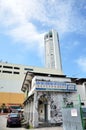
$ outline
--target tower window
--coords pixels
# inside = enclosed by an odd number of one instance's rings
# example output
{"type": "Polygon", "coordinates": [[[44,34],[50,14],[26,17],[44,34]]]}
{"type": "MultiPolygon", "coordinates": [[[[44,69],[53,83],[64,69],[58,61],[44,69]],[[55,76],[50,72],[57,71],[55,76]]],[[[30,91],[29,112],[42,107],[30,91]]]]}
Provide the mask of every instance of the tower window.
{"type": "Polygon", "coordinates": [[[50,39],[52,36],[52,34],[49,34],[50,39]]]}
{"type": "Polygon", "coordinates": [[[50,39],[52,36],[52,32],[50,32],[49,35],[50,39]]]}
{"type": "Polygon", "coordinates": [[[45,35],[44,39],[48,39],[48,35],[45,35]]]}

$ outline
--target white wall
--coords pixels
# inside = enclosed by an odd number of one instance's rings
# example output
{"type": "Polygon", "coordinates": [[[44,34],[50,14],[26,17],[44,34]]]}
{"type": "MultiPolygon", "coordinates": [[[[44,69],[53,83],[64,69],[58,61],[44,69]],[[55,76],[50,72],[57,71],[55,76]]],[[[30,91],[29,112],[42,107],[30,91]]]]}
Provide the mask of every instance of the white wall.
{"type": "Polygon", "coordinates": [[[80,97],[83,103],[84,101],[85,105],[86,107],[86,87],[84,83],[81,85],[77,85],[77,94],[80,94],[80,97]]]}

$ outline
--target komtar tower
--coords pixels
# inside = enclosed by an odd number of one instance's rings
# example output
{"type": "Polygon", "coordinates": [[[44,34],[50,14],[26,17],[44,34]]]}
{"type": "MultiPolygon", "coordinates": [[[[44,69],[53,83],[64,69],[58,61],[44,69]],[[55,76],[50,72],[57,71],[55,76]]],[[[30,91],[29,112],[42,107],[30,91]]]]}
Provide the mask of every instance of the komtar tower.
{"type": "Polygon", "coordinates": [[[52,29],[52,30],[47,33],[44,35],[44,39],[45,53],[45,64],[46,68],[56,69],[60,72],[62,72],[62,68],[61,57],[60,51],[59,38],[57,31],[52,29]]]}

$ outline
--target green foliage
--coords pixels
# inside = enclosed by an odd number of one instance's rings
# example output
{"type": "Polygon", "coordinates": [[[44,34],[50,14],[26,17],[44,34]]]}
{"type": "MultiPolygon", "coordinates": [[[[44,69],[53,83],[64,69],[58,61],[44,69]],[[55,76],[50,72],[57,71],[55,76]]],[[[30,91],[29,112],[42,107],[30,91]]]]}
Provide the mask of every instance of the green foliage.
{"type": "Polygon", "coordinates": [[[1,106],[2,109],[6,108],[6,106],[4,102],[1,106]]]}
{"type": "Polygon", "coordinates": [[[30,125],[29,128],[30,129],[32,129],[34,127],[30,125]]]}

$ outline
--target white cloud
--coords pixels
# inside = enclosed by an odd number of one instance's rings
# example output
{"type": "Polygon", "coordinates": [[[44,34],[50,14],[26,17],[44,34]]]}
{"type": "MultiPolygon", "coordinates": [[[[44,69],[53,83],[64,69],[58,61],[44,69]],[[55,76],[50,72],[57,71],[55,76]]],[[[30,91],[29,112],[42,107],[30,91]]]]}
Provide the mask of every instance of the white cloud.
{"type": "Polygon", "coordinates": [[[47,18],[44,12],[45,12],[45,11],[42,4],[41,5],[40,1],[36,0],[30,1],[26,0],[22,1],[24,0],[1,0],[0,17],[1,18],[0,22],[2,26],[6,29],[4,33],[10,36],[15,40],[13,41],[18,41],[20,43],[19,41],[21,41],[26,45],[28,49],[31,49],[32,47],[36,47],[40,48],[43,47],[43,32],[41,35],[41,33],[37,31],[37,26],[31,22],[31,20],[34,21],[34,19],[41,21],[45,21],[45,18],[47,21],[47,18]],[[41,47],[38,47],[39,46],[41,47]]]}
{"type": "Polygon", "coordinates": [[[21,25],[17,27],[10,30],[9,31],[8,35],[11,35],[15,40],[19,41],[19,40],[24,42],[25,40],[25,43],[31,43],[38,40],[38,35],[39,35],[34,25],[30,23],[25,23],[27,24],[22,24],[22,27],[21,25]]]}
{"type": "MultiPolygon", "coordinates": [[[[76,5],[74,8],[75,0],[66,1],[62,0],[43,0],[31,0],[33,1],[27,0],[1,0],[0,16],[1,16],[2,21],[5,25],[9,25],[18,23],[20,24],[25,23],[32,22],[32,20],[37,20],[41,22],[41,25],[44,24],[47,26],[52,26],[56,27],[59,31],[64,32],[70,31],[74,31],[78,30],[78,28],[82,31],[86,30],[82,27],[85,26],[86,22],[85,18],[79,16],[77,9],[78,9],[76,5]]],[[[36,25],[36,28],[38,28],[36,25]]],[[[33,23],[35,24],[35,22],[33,23]]]]}
{"type": "Polygon", "coordinates": [[[83,57],[79,58],[76,62],[82,71],[86,72],[86,57],[83,57]]]}
{"type": "Polygon", "coordinates": [[[8,25],[18,23],[20,24],[25,23],[31,20],[32,19],[36,19],[42,21],[43,21],[48,18],[46,17],[45,12],[43,5],[39,2],[41,1],[35,0],[30,1],[26,0],[1,0],[1,2],[0,15],[1,15],[3,19],[2,19],[4,23],[8,25]]]}
{"type": "MultiPolygon", "coordinates": [[[[43,47],[43,33],[39,34],[43,30],[39,31],[41,27],[45,29],[46,31],[47,26],[51,28],[56,28],[58,32],[62,34],[66,32],[71,32],[76,31],[79,33],[85,34],[85,26],[86,22],[85,18],[81,16],[78,12],[79,9],[77,8],[83,8],[81,7],[82,6],[78,7],[75,5],[77,1],[78,0],[66,0],[68,1],[60,0],[38,0],[1,0],[0,3],[0,24],[2,29],[5,28],[5,32],[2,32],[10,36],[16,41],[23,41],[24,44],[28,46],[28,48],[32,46],[36,46],[38,42],[39,48],[43,47]],[[39,23],[36,23],[37,22],[39,23]]],[[[2,31],[1,29],[0,33],[2,31]]],[[[83,7],[83,4],[82,5],[83,7]]],[[[85,8],[85,5],[84,6],[85,8]]]]}

